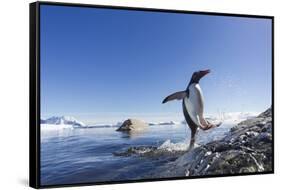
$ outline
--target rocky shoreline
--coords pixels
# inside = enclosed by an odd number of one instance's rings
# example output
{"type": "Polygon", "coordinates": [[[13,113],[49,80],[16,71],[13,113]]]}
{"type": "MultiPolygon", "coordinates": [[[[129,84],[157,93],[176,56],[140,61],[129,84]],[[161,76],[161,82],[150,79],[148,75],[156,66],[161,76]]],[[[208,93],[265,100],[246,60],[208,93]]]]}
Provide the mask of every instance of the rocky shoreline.
{"type": "Polygon", "coordinates": [[[211,142],[205,145],[195,148],[188,152],[182,155],[174,161],[154,170],[152,174],[145,177],[176,177],[189,176],[224,175],[263,172],[269,172],[273,171],[272,164],[273,155],[272,144],[272,109],[270,108],[256,117],[244,121],[238,124],[230,130],[230,131],[223,139],[211,142]]]}

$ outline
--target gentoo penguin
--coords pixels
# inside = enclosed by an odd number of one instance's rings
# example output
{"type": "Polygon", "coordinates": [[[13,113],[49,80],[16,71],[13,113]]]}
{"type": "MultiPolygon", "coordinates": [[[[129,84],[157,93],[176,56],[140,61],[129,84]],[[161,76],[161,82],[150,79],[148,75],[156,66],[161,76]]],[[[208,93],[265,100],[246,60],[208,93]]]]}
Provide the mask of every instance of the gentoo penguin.
{"type": "Polygon", "coordinates": [[[183,113],[186,121],[191,130],[191,136],[189,148],[190,149],[194,147],[195,137],[198,127],[202,129],[202,130],[206,130],[210,129],[214,127],[218,127],[221,123],[220,123],[216,125],[212,124],[206,120],[203,116],[204,106],[204,102],[201,87],[200,89],[199,83],[200,79],[209,73],[210,73],[210,70],[203,70],[195,72],[194,72],[188,85],[186,89],[187,90],[177,92],[170,95],[165,98],[162,103],[165,103],[172,100],[182,100],[183,113]]]}

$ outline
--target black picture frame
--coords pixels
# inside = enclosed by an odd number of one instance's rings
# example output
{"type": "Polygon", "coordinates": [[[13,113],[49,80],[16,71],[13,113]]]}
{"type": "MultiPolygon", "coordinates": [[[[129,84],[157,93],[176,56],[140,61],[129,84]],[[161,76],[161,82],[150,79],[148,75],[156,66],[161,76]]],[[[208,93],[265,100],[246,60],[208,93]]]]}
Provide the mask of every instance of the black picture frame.
{"type": "Polygon", "coordinates": [[[250,175],[270,174],[274,173],[274,101],[274,16],[254,15],[211,12],[190,11],[184,10],[157,9],[155,8],[128,7],[122,6],[94,5],[89,4],[67,3],[51,2],[44,1],[40,2],[30,3],[29,12],[30,17],[29,20],[29,33],[30,45],[29,53],[30,65],[29,88],[29,129],[29,185],[34,188],[68,187],[69,186],[81,186],[90,185],[111,184],[130,183],[139,182],[145,182],[169,180],[176,180],[187,179],[202,178],[235,176],[250,175]],[[207,15],[239,17],[252,18],[262,18],[271,20],[272,40],[272,91],[272,148],[273,152],[272,159],[272,171],[267,172],[249,173],[238,174],[220,175],[199,176],[187,177],[160,178],[158,179],[148,179],[124,181],[110,181],[86,183],[55,185],[41,185],[40,180],[40,5],[46,5],[67,6],[76,7],[99,8],[107,9],[128,10],[151,12],[160,12],[184,14],[207,15]]]}

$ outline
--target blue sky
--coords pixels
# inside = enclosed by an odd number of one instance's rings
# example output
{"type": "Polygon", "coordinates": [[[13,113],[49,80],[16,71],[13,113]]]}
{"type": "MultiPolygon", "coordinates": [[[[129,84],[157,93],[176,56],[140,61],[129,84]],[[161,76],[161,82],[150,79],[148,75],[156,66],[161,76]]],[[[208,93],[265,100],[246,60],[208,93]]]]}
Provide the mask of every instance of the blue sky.
{"type": "Polygon", "coordinates": [[[271,106],[271,20],[267,19],[215,16],[118,10],[55,6],[51,5],[41,5],[41,109],[42,117],[54,115],[70,115],[78,117],[82,115],[87,115],[87,120],[94,120],[104,115],[133,114],[137,115],[145,114],[149,115],[166,114],[181,114],[181,102],[177,101],[161,104],[163,98],[176,91],[185,89],[193,72],[202,69],[212,69],[211,73],[202,79],[200,83],[205,99],[205,109],[206,113],[251,111],[260,112],[271,106]]]}

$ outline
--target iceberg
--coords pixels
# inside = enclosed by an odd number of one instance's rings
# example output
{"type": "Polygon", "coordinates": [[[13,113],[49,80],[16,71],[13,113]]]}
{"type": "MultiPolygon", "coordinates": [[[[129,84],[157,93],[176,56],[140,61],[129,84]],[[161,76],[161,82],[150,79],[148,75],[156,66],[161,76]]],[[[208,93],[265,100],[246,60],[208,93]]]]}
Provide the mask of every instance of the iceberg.
{"type": "Polygon", "coordinates": [[[41,119],[40,124],[41,122],[41,129],[44,130],[54,130],[71,129],[81,127],[86,127],[86,125],[84,123],[77,120],[73,117],[66,116],[62,116],[58,117],[59,116],[54,116],[47,119],[41,119]]]}
{"type": "Polygon", "coordinates": [[[54,116],[52,117],[51,117],[45,120],[43,119],[41,119],[41,124],[45,124],[60,125],[70,125],[77,126],[81,127],[86,126],[84,123],[77,120],[74,117],[66,116],[57,117],[59,116],[54,116]]]}

